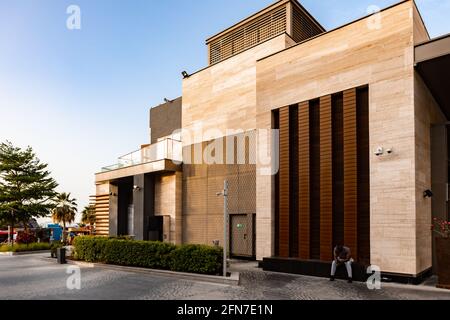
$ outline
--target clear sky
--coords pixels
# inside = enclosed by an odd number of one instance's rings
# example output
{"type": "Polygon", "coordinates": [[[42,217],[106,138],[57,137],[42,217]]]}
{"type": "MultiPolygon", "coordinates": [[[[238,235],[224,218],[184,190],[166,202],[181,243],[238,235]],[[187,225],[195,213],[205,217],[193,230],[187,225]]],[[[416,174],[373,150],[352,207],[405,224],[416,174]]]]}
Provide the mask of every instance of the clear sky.
{"type": "MultiPolygon", "coordinates": [[[[118,156],[135,150],[149,140],[148,125],[148,108],[162,102],[165,97],[174,98],[181,95],[181,71],[193,72],[206,66],[207,52],[204,43],[205,39],[273,2],[272,0],[38,0],[0,0],[0,140],[9,140],[21,147],[31,145],[43,161],[48,162],[54,177],[60,184],[59,191],[71,192],[78,200],[80,208],[88,204],[88,196],[95,193],[94,174],[103,166],[114,164],[118,156]],[[81,30],[68,30],[66,9],[71,3],[81,7],[81,30]]],[[[391,0],[300,0],[324,27],[329,30],[365,15],[369,5],[384,7],[399,1],[391,0]]],[[[450,0],[418,0],[417,3],[432,37],[450,32],[450,0]]]]}

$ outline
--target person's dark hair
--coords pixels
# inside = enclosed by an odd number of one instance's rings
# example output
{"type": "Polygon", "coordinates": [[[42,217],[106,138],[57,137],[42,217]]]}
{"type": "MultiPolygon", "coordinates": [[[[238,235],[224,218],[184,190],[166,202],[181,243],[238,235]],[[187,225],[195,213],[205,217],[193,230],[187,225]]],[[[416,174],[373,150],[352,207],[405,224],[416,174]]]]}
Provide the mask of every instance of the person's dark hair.
{"type": "Polygon", "coordinates": [[[336,250],[338,254],[342,252],[344,247],[342,244],[339,244],[336,246],[336,250]]]}

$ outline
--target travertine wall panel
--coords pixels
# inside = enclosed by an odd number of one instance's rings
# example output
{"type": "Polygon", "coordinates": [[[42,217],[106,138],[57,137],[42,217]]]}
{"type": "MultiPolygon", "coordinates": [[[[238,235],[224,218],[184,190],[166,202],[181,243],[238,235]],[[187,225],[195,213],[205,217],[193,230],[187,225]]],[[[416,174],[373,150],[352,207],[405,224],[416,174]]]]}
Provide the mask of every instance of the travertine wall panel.
{"type": "Polygon", "coordinates": [[[227,136],[226,130],[231,129],[254,130],[256,126],[256,60],[284,49],[292,44],[292,40],[288,35],[283,34],[226,60],[196,73],[183,80],[183,95],[182,118],[183,129],[192,135],[192,140],[187,139],[186,133],[182,136],[184,145],[201,142],[203,135],[194,137],[194,132],[201,127],[203,131],[214,130],[204,140],[227,136]]]}
{"type": "MultiPolygon", "coordinates": [[[[371,17],[363,19],[259,61],[257,65],[257,128],[271,128],[270,117],[271,110],[360,86],[369,85],[369,108],[371,204],[371,263],[380,266],[383,271],[413,274],[418,272],[416,264],[419,254],[416,249],[416,140],[414,102],[413,29],[413,1],[407,1],[380,12],[378,18],[371,17]],[[389,156],[377,157],[371,152],[379,146],[386,148],[394,147],[395,152],[389,156]]],[[[259,260],[268,255],[268,248],[273,248],[271,226],[268,222],[269,210],[273,204],[273,183],[268,177],[257,177],[257,208],[262,210],[263,214],[258,211],[257,256],[259,260]]]]}
{"type": "MultiPolygon", "coordinates": [[[[432,220],[432,201],[441,201],[445,207],[446,195],[446,185],[436,183],[432,187],[431,160],[431,126],[444,123],[446,119],[442,112],[418,73],[415,76],[414,88],[415,92],[415,112],[416,118],[415,125],[416,137],[415,141],[416,145],[416,226],[416,234],[417,240],[416,244],[417,252],[417,270],[424,270],[432,266],[432,233],[430,229],[430,225],[432,220]],[[423,192],[428,189],[432,189],[435,195],[432,199],[423,197],[423,192]]],[[[445,143],[441,148],[446,148],[445,143]]],[[[445,182],[447,177],[442,177],[445,182]]],[[[448,159],[440,159],[445,162],[448,159]]]]}
{"type": "Polygon", "coordinates": [[[155,216],[170,216],[170,236],[167,241],[177,244],[181,244],[182,240],[182,173],[178,172],[177,173],[164,175],[155,177],[155,216]]]}

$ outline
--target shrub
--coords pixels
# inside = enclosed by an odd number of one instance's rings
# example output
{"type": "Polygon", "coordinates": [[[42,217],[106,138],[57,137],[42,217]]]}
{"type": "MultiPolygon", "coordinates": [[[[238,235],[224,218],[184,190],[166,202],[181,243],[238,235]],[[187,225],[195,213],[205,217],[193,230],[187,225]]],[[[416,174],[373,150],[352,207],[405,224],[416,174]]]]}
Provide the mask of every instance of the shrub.
{"type": "Polygon", "coordinates": [[[30,231],[19,231],[17,234],[16,242],[19,244],[29,244],[34,243],[38,240],[37,239],[34,233],[30,231]]]}
{"type": "Polygon", "coordinates": [[[51,252],[51,256],[52,258],[56,258],[57,256],[57,249],[60,248],[64,247],[64,244],[62,242],[56,241],[52,243],[51,242],[51,246],[50,248],[51,252]]]}
{"type": "Polygon", "coordinates": [[[157,269],[169,269],[170,265],[171,253],[176,247],[172,244],[144,241],[136,241],[112,239],[107,241],[105,248],[104,259],[105,263],[122,265],[127,266],[133,266],[157,269]]]}
{"type": "Polygon", "coordinates": [[[47,243],[30,243],[32,244],[24,245],[19,245],[16,250],[16,252],[31,251],[50,250],[51,246],[51,244],[47,243]]]}
{"type": "Polygon", "coordinates": [[[133,240],[133,237],[131,236],[109,236],[108,239],[123,240],[133,240]]]}
{"type": "Polygon", "coordinates": [[[171,255],[171,270],[176,271],[197,273],[204,274],[219,274],[222,272],[223,258],[223,252],[221,248],[202,245],[182,245],[174,250],[171,255]]]}
{"type": "Polygon", "coordinates": [[[0,252],[22,252],[33,251],[50,250],[51,248],[51,244],[47,243],[31,243],[29,244],[15,244],[11,246],[10,245],[6,245],[0,246],[0,252]]]}
{"type": "Polygon", "coordinates": [[[74,241],[74,258],[78,260],[83,260],[89,262],[98,262],[110,264],[168,270],[204,274],[220,274],[222,266],[222,249],[217,247],[212,247],[200,245],[187,245],[177,246],[172,244],[159,242],[126,240],[119,238],[95,237],[88,236],[84,237],[77,237],[74,241]]]}
{"type": "Polygon", "coordinates": [[[76,237],[73,242],[74,249],[74,258],[78,260],[83,260],[89,262],[104,262],[105,260],[102,254],[105,252],[105,248],[106,242],[110,239],[103,237],[76,237]]]}

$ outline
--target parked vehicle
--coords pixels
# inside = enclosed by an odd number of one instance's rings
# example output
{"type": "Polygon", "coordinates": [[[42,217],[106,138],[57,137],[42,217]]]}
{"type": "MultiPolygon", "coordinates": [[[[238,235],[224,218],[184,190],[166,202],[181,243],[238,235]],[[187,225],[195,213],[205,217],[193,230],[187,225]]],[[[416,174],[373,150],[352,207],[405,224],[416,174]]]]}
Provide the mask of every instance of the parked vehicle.
{"type": "MultiPolygon", "coordinates": [[[[8,241],[8,234],[9,234],[7,230],[5,231],[1,230],[0,233],[0,244],[3,243],[9,242],[8,241]]],[[[17,233],[18,232],[14,232],[14,237],[16,237],[17,233]]]]}

